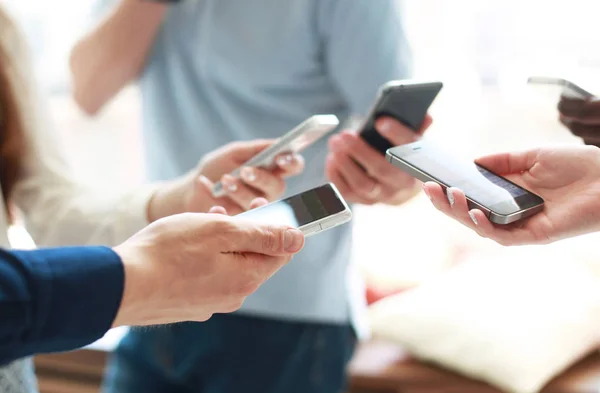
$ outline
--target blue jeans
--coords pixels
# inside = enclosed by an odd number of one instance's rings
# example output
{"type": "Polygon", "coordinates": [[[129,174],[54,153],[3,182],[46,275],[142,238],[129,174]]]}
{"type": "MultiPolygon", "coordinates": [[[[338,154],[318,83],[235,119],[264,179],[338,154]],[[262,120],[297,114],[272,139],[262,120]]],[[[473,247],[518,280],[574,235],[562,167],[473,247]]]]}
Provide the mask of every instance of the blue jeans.
{"type": "Polygon", "coordinates": [[[123,340],[111,358],[107,369],[103,392],[108,393],[308,393],[339,393],[344,391],[346,380],[346,366],[352,355],[356,341],[352,326],[289,322],[230,314],[220,314],[203,323],[185,323],[159,327],[139,328],[131,331],[123,340]]]}

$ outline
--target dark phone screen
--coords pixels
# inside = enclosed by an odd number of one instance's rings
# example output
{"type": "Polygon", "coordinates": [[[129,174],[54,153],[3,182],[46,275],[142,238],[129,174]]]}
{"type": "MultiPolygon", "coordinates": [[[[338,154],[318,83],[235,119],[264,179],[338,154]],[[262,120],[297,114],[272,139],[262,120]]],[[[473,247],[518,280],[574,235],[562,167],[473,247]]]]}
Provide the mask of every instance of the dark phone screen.
{"type": "Polygon", "coordinates": [[[375,123],[377,119],[383,116],[388,116],[397,120],[416,132],[421,126],[429,108],[440,91],[443,85],[441,82],[409,83],[398,82],[398,85],[391,85],[381,90],[378,99],[362,129],[359,134],[370,146],[384,154],[387,150],[393,146],[390,142],[378,133],[375,127],[375,123]]]}
{"type": "Polygon", "coordinates": [[[442,149],[436,147],[431,144],[420,143],[401,158],[406,162],[448,187],[455,187],[461,189],[467,197],[487,208],[499,214],[510,214],[538,204],[542,202],[540,198],[521,187],[475,163],[467,160],[459,160],[447,153],[442,149]]]}
{"type": "Polygon", "coordinates": [[[330,185],[325,185],[270,204],[263,207],[248,211],[239,215],[239,217],[266,224],[287,225],[298,228],[316,221],[341,212],[345,210],[345,206],[330,185]]]}
{"type": "Polygon", "coordinates": [[[416,132],[421,126],[429,108],[442,88],[441,82],[432,82],[430,83],[400,86],[391,88],[383,94],[381,100],[375,109],[374,117],[389,116],[394,118],[403,123],[416,132]]]}

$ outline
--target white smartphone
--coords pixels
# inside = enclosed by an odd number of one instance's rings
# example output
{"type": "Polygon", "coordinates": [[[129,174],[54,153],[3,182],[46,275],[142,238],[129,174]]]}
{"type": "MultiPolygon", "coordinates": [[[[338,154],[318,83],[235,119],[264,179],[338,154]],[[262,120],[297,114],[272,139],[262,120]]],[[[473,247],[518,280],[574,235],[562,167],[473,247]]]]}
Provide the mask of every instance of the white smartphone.
{"type": "MultiPolygon", "coordinates": [[[[242,165],[242,167],[257,167],[269,169],[273,167],[275,158],[279,155],[285,153],[296,153],[300,152],[320,139],[335,129],[339,124],[339,120],[335,115],[329,114],[312,116],[290,131],[276,140],[273,144],[253,157],[242,165]]],[[[225,195],[225,191],[220,181],[213,188],[212,193],[214,197],[221,197],[225,195]]],[[[238,179],[241,168],[238,168],[230,174],[238,179]]]]}
{"type": "Polygon", "coordinates": [[[533,215],[543,210],[544,200],[537,195],[498,175],[468,159],[463,159],[454,156],[442,147],[436,145],[429,140],[422,140],[389,149],[386,155],[389,162],[422,182],[432,181],[438,183],[445,189],[455,186],[464,192],[470,209],[481,209],[492,222],[503,225],[512,223],[533,215]]]}
{"type": "Polygon", "coordinates": [[[569,98],[580,99],[589,99],[595,96],[592,93],[569,80],[560,78],[543,76],[533,76],[528,79],[528,83],[533,84],[540,84],[561,86],[563,90],[562,91],[562,95],[569,98]]]}
{"type": "Polygon", "coordinates": [[[348,222],[352,219],[352,213],[348,206],[337,189],[333,184],[329,183],[252,210],[247,211],[236,216],[248,220],[269,224],[287,225],[297,228],[303,232],[306,237],[338,226],[348,222]]]}

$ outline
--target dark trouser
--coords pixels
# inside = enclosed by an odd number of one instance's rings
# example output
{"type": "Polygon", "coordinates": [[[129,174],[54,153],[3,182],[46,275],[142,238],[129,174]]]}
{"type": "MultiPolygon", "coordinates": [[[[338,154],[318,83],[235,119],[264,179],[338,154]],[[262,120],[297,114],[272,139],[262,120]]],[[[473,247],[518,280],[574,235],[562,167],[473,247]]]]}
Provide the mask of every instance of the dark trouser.
{"type": "Polygon", "coordinates": [[[112,357],[108,367],[103,391],[107,393],[320,393],[339,393],[344,390],[346,381],[346,366],[352,355],[356,342],[354,332],[349,325],[322,324],[289,322],[238,315],[214,315],[209,321],[202,323],[186,323],[167,326],[135,329],[125,337],[112,357]]]}

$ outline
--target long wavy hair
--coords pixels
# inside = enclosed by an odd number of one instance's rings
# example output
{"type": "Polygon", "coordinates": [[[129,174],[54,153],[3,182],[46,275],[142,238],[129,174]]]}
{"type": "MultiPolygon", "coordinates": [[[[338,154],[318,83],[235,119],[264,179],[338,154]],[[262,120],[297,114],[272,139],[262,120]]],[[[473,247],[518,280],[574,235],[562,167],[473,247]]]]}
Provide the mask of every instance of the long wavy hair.
{"type": "Polygon", "coordinates": [[[21,161],[26,149],[25,144],[25,127],[23,115],[23,109],[18,94],[21,88],[19,84],[24,82],[19,77],[19,71],[13,54],[14,48],[11,47],[11,43],[15,42],[14,38],[18,32],[16,27],[4,9],[0,5],[0,186],[2,190],[2,196],[6,204],[4,207],[11,219],[10,199],[13,189],[21,174],[21,161]]]}

